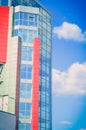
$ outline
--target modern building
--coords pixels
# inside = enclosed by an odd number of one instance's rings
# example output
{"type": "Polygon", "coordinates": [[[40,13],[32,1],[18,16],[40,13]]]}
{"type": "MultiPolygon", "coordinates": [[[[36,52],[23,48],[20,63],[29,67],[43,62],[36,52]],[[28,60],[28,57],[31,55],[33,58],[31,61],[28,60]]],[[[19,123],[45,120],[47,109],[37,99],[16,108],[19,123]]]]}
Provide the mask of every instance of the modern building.
{"type": "Polygon", "coordinates": [[[16,122],[16,120],[15,115],[11,114],[6,112],[0,111],[0,130],[15,130],[16,122]]]}
{"type": "Polygon", "coordinates": [[[52,97],[51,90],[52,92],[51,79],[51,54],[52,50],[51,23],[51,16],[47,9],[41,5],[38,1],[39,0],[0,0],[0,110],[2,110],[16,115],[16,130],[52,130],[52,97]]]}

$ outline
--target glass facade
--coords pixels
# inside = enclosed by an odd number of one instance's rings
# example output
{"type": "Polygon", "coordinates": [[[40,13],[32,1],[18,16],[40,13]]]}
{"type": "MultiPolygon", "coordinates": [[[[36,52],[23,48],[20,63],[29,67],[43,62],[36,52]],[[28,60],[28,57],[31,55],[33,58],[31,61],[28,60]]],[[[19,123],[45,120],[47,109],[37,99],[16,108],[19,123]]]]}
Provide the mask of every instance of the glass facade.
{"type": "Polygon", "coordinates": [[[32,118],[31,117],[31,104],[29,103],[21,103],[20,101],[19,106],[19,118],[28,119],[32,118]]]}
{"type": "MultiPolygon", "coordinates": [[[[36,7],[40,8],[40,3],[38,1],[34,0],[9,0],[9,5],[13,6],[22,5],[27,6],[36,7]]],[[[41,6],[42,6],[42,5],[41,4],[41,6]]]]}
{"type": "Polygon", "coordinates": [[[21,83],[20,86],[20,98],[32,99],[30,98],[32,98],[31,94],[32,96],[32,87],[31,83],[21,83]]]}
{"type": "Polygon", "coordinates": [[[25,64],[21,64],[21,76],[20,74],[21,79],[32,79],[32,66],[30,65],[25,64]]]}
{"type": "MultiPolygon", "coordinates": [[[[38,36],[39,37],[41,41],[40,54],[40,83],[39,108],[39,130],[51,130],[52,128],[52,121],[51,123],[52,118],[51,113],[52,113],[51,106],[52,101],[51,100],[51,48],[52,50],[51,41],[51,17],[49,13],[44,9],[40,7],[39,15],[37,14],[28,13],[24,12],[18,12],[14,13],[14,26],[20,26],[21,28],[14,29],[14,32],[13,32],[15,36],[20,36],[23,44],[22,49],[21,56],[21,60],[28,61],[32,61],[33,57],[33,48],[29,47],[28,46],[29,44],[33,44],[33,39],[38,36]],[[24,26],[27,27],[37,27],[37,30],[32,30],[23,28],[24,26]],[[26,47],[25,45],[27,44],[27,46],[26,47]]],[[[22,64],[21,65],[21,79],[27,79],[31,80],[32,78],[32,68],[30,65],[22,64]]],[[[29,86],[24,83],[23,82],[20,86],[20,99],[23,98],[31,98],[31,93],[32,87],[26,87],[29,86]],[[28,91],[26,90],[29,89],[28,91]],[[24,88],[24,92],[23,90],[24,88]]],[[[26,111],[25,106],[29,106],[27,104],[21,103],[20,102],[19,115],[19,119],[23,118],[30,119],[31,117],[31,107],[27,108],[29,109],[29,112],[26,111]],[[25,110],[21,110],[23,105],[24,109],[25,110]],[[27,117],[26,115],[27,112],[27,117]]],[[[25,125],[24,124],[19,124],[19,130],[22,126],[22,129],[27,130],[25,125]]]]}
{"type": "Polygon", "coordinates": [[[18,130],[31,130],[31,123],[28,123],[29,122],[27,121],[31,121],[32,113],[32,103],[30,101],[32,98],[32,82],[31,84],[33,73],[33,46],[34,38],[38,37],[38,28],[37,30],[38,22],[38,18],[39,18],[38,14],[25,12],[19,11],[18,12],[14,12],[13,29],[14,27],[13,32],[13,36],[20,36],[21,38],[22,43],[21,54],[21,59],[20,76],[21,80],[20,84],[20,88],[19,111],[19,119],[18,130]],[[24,122],[28,122],[26,123],[24,122]]]}
{"type": "Polygon", "coordinates": [[[15,29],[14,34],[15,36],[19,36],[22,37],[22,42],[30,44],[34,43],[33,42],[34,37],[37,37],[37,31],[33,30],[23,29],[15,29]]]}
{"type": "Polygon", "coordinates": [[[51,16],[42,8],[40,8],[40,12],[39,25],[39,34],[38,34],[41,40],[41,49],[40,47],[41,52],[40,57],[41,55],[40,62],[40,67],[41,65],[40,70],[40,95],[39,112],[39,130],[51,130],[52,128],[52,121],[51,123],[52,118],[51,113],[52,113],[51,106],[52,101],[51,100],[51,48],[52,50],[51,41],[51,16]]]}
{"type": "Polygon", "coordinates": [[[15,13],[15,18],[14,25],[18,25],[31,26],[35,26],[33,27],[37,26],[37,18],[38,18],[37,14],[27,13],[22,12],[19,12],[15,13]]]}
{"type": "Polygon", "coordinates": [[[19,130],[30,130],[31,128],[31,124],[24,124],[26,123],[22,124],[24,123],[21,124],[20,122],[19,126],[19,130]]]}
{"type": "Polygon", "coordinates": [[[21,59],[27,61],[32,61],[32,57],[33,49],[29,47],[23,46],[22,49],[21,59]]]}

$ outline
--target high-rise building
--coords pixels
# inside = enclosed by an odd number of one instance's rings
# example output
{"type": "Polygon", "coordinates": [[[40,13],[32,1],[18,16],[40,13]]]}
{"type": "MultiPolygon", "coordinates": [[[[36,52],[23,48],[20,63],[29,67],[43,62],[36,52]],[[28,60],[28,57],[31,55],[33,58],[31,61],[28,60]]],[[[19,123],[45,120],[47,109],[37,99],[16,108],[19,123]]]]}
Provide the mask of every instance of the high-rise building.
{"type": "Polygon", "coordinates": [[[51,89],[52,91],[51,84],[51,53],[52,49],[51,24],[51,16],[47,9],[42,6],[38,1],[39,0],[0,0],[0,110],[6,111],[16,115],[16,130],[52,130],[52,100],[51,89]]]}

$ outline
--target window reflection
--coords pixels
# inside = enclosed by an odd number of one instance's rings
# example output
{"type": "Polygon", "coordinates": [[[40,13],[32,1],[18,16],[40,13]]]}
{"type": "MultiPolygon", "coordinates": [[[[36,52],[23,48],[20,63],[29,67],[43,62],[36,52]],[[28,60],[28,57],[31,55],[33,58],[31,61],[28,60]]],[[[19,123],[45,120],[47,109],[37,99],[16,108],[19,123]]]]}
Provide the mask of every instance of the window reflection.
{"type": "Polygon", "coordinates": [[[19,106],[19,118],[23,118],[30,119],[31,117],[31,104],[29,103],[21,103],[20,101],[19,106]]]}
{"type": "Polygon", "coordinates": [[[37,26],[38,16],[37,14],[34,14],[22,12],[18,12],[14,14],[14,19],[15,17],[14,24],[14,25],[18,25],[31,26],[37,26]]]}
{"type": "Polygon", "coordinates": [[[21,64],[21,79],[32,79],[32,66],[30,65],[21,64]]]}
{"type": "Polygon", "coordinates": [[[14,36],[20,36],[22,40],[22,42],[32,44],[35,37],[36,39],[37,36],[37,31],[33,30],[23,29],[16,30],[18,29],[14,30],[14,36]]]}
{"type": "Polygon", "coordinates": [[[31,99],[31,95],[32,87],[30,83],[21,83],[20,86],[20,98],[24,98],[31,99]]]}

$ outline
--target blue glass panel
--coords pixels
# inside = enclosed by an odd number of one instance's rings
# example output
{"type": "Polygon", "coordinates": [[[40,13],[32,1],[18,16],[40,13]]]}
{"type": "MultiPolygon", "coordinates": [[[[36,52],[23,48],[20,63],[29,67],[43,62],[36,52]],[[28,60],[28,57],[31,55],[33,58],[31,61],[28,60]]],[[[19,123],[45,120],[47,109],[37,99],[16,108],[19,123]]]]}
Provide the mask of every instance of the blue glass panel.
{"type": "Polygon", "coordinates": [[[24,90],[20,90],[20,97],[23,98],[29,98],[30,100],[31,96],[31,91],[24,90]]]}
{"type": "Polygon", "coordinates": [[[30,27],[31,26],[34,26],[34,22],[29,22],[30,27]]]}
{"type": "Polygon", "coordinates": [[[31,90],[31,84],[27,84],[27,90],[31,90]]]}
{"type": "Polygon", "coordinates": [[[38,15],[29,13],[22,12],[18,12],[14,14],[14,16],[15,20],[19,20],[15,22],[15,25],[19,25],[30,26],[37,26],[37,23],[38,15]]]}
{"type": "Polygon", "coordinates": [[[21,72],[21,77],[22,79],[26,79],[26,73],[25,72],[21,72]]]}
{"type": "Polygon", "coordinates": [[[29,103],[26,104],[26,110],[28,110],[26,111],[31,110],[31,104],[29,103]]]}
{"type": "Polygon", "coordinates": [[[31,91],[26,91],[25,94],[25,98],[31,98],[31,91]]]}
{"type": "Polygon", "coordinates": [[[21,83],[20,86],[20,97],[23,98],[31,98],[31,92],[32,88],[31,84],[25,83],[21,83]]]}
{"type": "Polygon", "coordinates": [[[26,56],[27,58],[27,53],[22,53],[21,59],[23,60],[27,60],[27,59],[26,56]]]}
{"type": "Polygon", "coordinates": [[[20,12],[20,19],[23,19],[24,17],[24,13],[22,12],[20,12]]]}
{"type": "Polygon", "coordinates": [[[25,111],[21,111],[20,109],[19,114],[20,119],[21,118],[25,118],[25,111]]]}
{"type": "Polygon", "coordinates": [[[24,19],[28,20],[28,13],[24,13],[24,19]]]}
{"type": "Polygon", "coordinates": [[[16,20],[15,23],[15,25],[19,25],[19,20],[16,20]]]}
{"type": "Polygon", "coordinates": [[[28,26],[28,21],[27,20],[23,20],[23,25],[28,26]]]}
{"type": "Polygon", "coordinates": [[[37,31],[34,31],[34,36],[36,39],[37,35],[37,31]]]}
{"type": "Polygon", "coordinates": [[[28,36],[24,35],[22,37],[22,42],[27,42],[27,37],[28,36]]]}
{"type": "Polygon", "coordinates": [[[24,130],[25,126],[24,128],[24,124],[20,124],[19,122],[19,130],[24,130]]]}
{"type": "Polygon", "coordinates": [[[31,130],[31,124],[26,124],[26,130],[31,130]]]}
{"type": "Polygon", "coordinates": [[[25,108],[25,103],[19,103],[19,108],[20,110],[24,110],[25,108]]]}
{"type": "Polygon", "coordinates": [[[18,30],[15,30],[15,34],[13,35],[18,36],[18,30]]]}
{"type": "Polygon", "coordinates": [[[19,12],[18,12],[16,13],[15,14],[15,19],[19,19],[19,12]]]}
{"type": "Polygon", "coordinates": [[[27,66],[27,70],[28,72],[32,72],[32,66],[28,65],[30,66],[27,66]]]}
{"type": "Polygon", "coordinates": [[[27,73],[27,79],[32,79],[32,74],[31,73],[27,73]]]}
{"type": "Polygon", "coordinates": [[[25,98],[25,91],[23,90],[24,91],[20,90],[20,96],[21,98],[25,98]]]}
{"type": "Polygon", "coordinates": [[[27,70],[27,66],[23,64],[21,66],[21,71],[26,71],[27,70]]]}
{"type": "Polygon", "coordinates": [[[18,32],[18,34],[21,38],[22,36],[22,29],[19,29],[18,32]]]}
{"type": "Polygon", "coordinates": [[[31,130],[31,124],[28,123],[28,124],[19,123],[19,128],[17,129],[22,130],[31,130]]]}
{"type": "Polygon", "coordinates": [[[23,25],[23,20],[20,20],[20,25],[23,25]]]}

